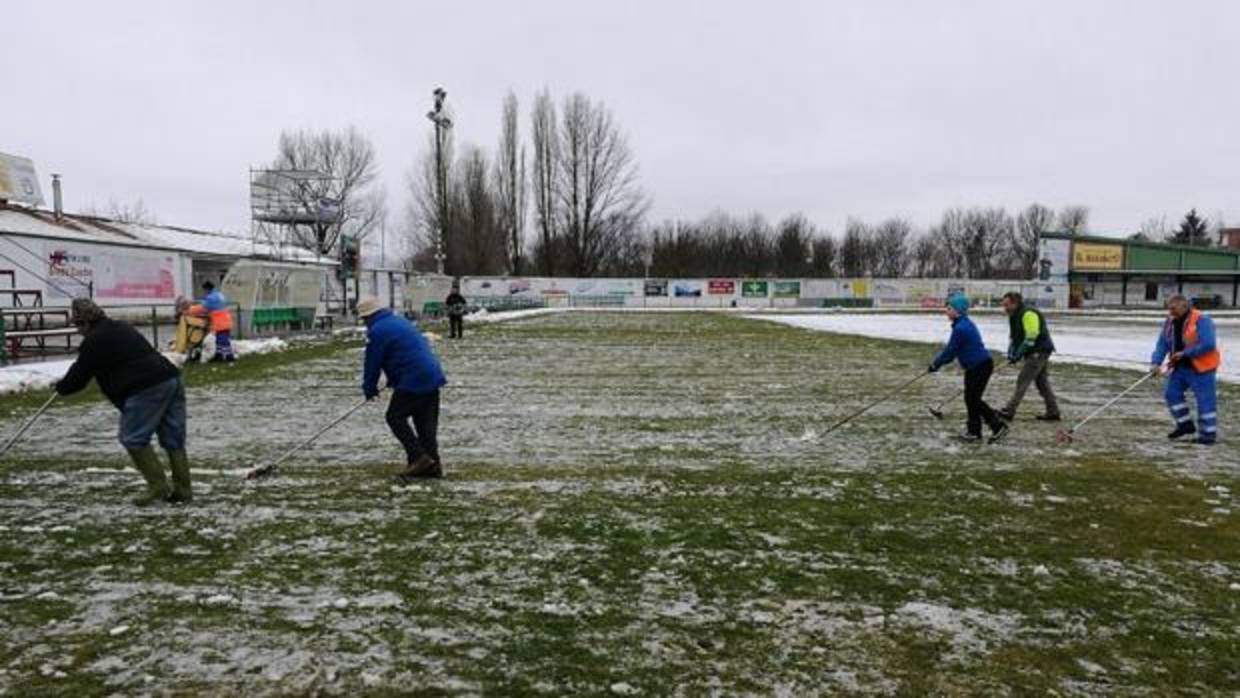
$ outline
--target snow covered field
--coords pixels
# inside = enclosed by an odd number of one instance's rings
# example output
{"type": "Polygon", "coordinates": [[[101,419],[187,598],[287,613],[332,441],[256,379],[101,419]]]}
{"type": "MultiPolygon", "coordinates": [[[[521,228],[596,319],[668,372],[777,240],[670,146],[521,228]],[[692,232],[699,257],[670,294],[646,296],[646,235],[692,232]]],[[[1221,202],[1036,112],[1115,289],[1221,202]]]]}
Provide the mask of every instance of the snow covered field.
{"type": "MultiPolygon", "coordinates": [[[[1080,315],[1053,315],[1048,318],[1059,355],[1058,361],[1141,370],[1146,368],[1162,323],[1156,316],[1133,318],[1080,315]]],[[[761,314],[750,317],[807,329],[850,335],[928,343],[942,345],[950,333],[949,321],[942,314],[846,313],[803,315],[761,314]]],[[[1240,319],[1221,318],[1216,320],[1218,339],[1224,355],[1223,365],[1219,372],[1220,379],[1240,384],[1240,319]]],[[[1002,353],[1006,351],[1009,331],[1006,315],[974,313],[974,318],[989,349],[1002,353]]]]}
{"type": "MultiPolygon", "coordinates": [[[[115,410],[87,396],[58,403],[3,464],[0,479],[0,692],[11,694],[361,695],[402,693],[659,695],[1116,694],[1224,693],[1240,683],[1240,452],[1228,444],[1240,430],[1236,386],[1223,386],[1222,445],[1212,450],[1166,442],[1167,417],[1154,385],[1094,422],[1070,448],[1055,446],[1054,428],[1021,419],[1007,443],[969,448],[950,439],[961,418],[958,404],[939,422],[924,409],[957,389],[957,374],[938,375],[829,436],[824,427],[924,367],[928,346],[790,328],[721,313],[590,313],[551,313],[467,330],[466,340],[437,342],[451,382],[443,397],[441,441],[448,479],[400,488],[389,479],[400,453],[383,424],[382,405],[368,407],[290,463],[283,476],[256,484],[206,471],[235,470],[279,455],[359,396],[360,342],[300,348],[232,366],[188,366],[191,455],[199,473],[194,506],[138,510],[126,503],[139,484],[115,442],[115,410]]],[[[1068,416],[1080,415],[1132,380],[1129,372],[1065,363],[1056,374],[1068,416]]],[[[0,434],[15,429],[39,395],[0,397],[0,434]]],[[[999,378],[992,394],[1010,391],[1011,379],[999,378]]]]}

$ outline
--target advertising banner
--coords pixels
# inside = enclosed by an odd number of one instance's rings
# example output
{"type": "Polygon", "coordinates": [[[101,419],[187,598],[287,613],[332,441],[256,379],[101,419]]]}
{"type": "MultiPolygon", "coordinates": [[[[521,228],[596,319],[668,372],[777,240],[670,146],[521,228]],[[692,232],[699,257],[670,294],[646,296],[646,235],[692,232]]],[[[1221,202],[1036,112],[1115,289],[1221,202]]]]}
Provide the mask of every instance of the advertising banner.
{"type": "Polygon", "coordinates": [[[1072,246],[1072,268],[1079,270],[1119,270],[1123,268],[1123,246],[1119,244],[1106,244],[1075,242],[1072,246]]]}
{"type": "Polygon", "coordinates": [[[736,282],[733,280],[719,280],[717,279],[708,281],[708,295],[734,295],[736,290],[736,282]]]}
{"type": "Polygon", "coordinates": [[[668,281],[665,279],[646,279],[644,283],[644,295],[647,297],[664,297],[668,295],[668,281]]]}
{"type": "Polygon", "coordinates": [[[1065,239],[1043,238],[1039,244],[1039,266],[1038,277],[1039,281],[1062,282],[1068,282],[1072,242],[1065,239]]]}
{"type": "Polygon", "coordinates": [[[778,281],[774,282],[774,291],[773,296],[776,298],[799,298],[801,290],[801,282],[799,281],[778,281]]]}
{"type": "Polygon", "coordinates": [[[674,297],[699,297],[703,295],[703,286],[701,281],[691,280],[677,280],[672,284],[674,297]]]}
{"type": "Polygon", "coordinates": [[[175,282],[176,257],[170,253],[110,249],[103,252],[100,248],[56,241],[46,243],[47,277],[51,282],[47,289],[49,297],[62,299],[82,294],[83,290],[93,284],[94,298],[101,300],[174,300],[176,295],[175,282]]]}
{"type": "Polygon", "coordinates": [[[33,163],[30,159],[0,153],[0,200],[19,202],[38,207],[44,203],[38,179],[33,163]]]}
{"type": "Polygon", "coordinates": [[[744,281],[742,284],[742,296],[746,298],[766,298],[769,294],[769,283],[766,281],[744,281]]]}

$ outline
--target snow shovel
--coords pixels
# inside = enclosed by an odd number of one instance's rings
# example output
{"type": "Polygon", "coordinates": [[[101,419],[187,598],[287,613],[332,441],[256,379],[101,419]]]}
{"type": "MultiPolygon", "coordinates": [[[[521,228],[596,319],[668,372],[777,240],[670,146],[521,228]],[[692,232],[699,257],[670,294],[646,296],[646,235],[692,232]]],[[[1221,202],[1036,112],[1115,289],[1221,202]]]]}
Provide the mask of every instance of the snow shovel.
{"type": "Polygon", "coordinates": [[[823,433],[824,436],[841,427],[878,405],[889,400],[898,395],[917,382],[930,375],[930,371],[926,370],[872,402],[831,425],[823,433]]]}
{"type": "Polygon", "coordinates": [[[5,444],[0,450],[0,456],[4,455],[44,413],[52,404],[59,395],[54,391],[51,396],[42,405],[17,431],[5,444]]]}
{"type": "MultiPolygon", "coordinates": [[[[927,408],[931,415],[940,420],[944,419],[944,408],[946,404],[959,398],[965,392],[963,387],[953,393],[950,397],[946,398],[934,406],[930,406],[927,408]]],[[[992,377],[1002,372],[1009,364],[1005,362],[992,372],[992,377]]]]}
{"type": "Polygon", "coordinates": [[[269,476],[275,473],[278,466],[296,453],[304,449],[329,430],[342,422],[368,403],[367,399],[363,399],[352,406],[348,410],[331,421],[302,443],[286,452],[274,461],[266,465],[255,467],[246,473],[246,479],[253,480],[269,476]]]}
{"type": "Polygon", "coordinates": [[[1157,370],[1151,370],[1126,389],[1079,421],[1067,430],[1059,429],[1056,434],[1056,443],[1061,444],[1069,443],[1074,440],[1074,434],[1097,415],[1110,407],[1144,383],[1159,374],[1157,370]]]}

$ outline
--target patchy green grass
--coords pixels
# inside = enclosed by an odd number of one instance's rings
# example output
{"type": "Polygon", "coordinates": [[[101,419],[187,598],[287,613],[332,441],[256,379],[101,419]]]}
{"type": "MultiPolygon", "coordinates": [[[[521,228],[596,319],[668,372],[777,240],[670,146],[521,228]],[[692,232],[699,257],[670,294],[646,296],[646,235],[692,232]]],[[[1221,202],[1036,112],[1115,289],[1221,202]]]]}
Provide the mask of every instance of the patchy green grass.
{"type": "MultiPolygon", "coordinates": [[[[1095,424],[1069,449],[1055,446],[1052,427],[1021,421],[1009,443],[967,448],[947,438],[959,425],[932,419],[924,408],[955,388],[957,377],[940,376],[828,437],[824,426],[921,369],[928,347],[812,333],[720,315],[570,314],[484,328],[439,346],[453,384],[444,396],[443,448],[450,478],[405,489],[387,478],[397,453],[375,408],[328,435],[281,477],[252,485],[232,476],[199,476],[196,505],[139,510],[125,503],[138,484],[134,476],[86,471],[125,465],[106,433],[116,416],[101,405],[67,404],[0,481],[0,689],[15,695],[120,694],[173,691],[190,695],[624,694],[957,695],[1232,694],[1240,685],[1240,520],[1232,497],[1240,485],[1240,455],[1226,445],[1210,451],[1164,443],[1165,416],[1153,387],[1095,424]],[[103,435],[79,439],[72,426],[103,435]]],[[[355,398],[359,356],[354,346],[315,348],[214,384],[190,382],[197,464],[235,467],[235,454],[274,455],[355,398]]],[[[1129,382],[1131,373],[1059,366],[1055,375],[1066,409],[1077,415],[1129,382]]],[[[1240,424],[1226,408],[1238,394],[1223,388],[1224,439],[1240,424]]]]}

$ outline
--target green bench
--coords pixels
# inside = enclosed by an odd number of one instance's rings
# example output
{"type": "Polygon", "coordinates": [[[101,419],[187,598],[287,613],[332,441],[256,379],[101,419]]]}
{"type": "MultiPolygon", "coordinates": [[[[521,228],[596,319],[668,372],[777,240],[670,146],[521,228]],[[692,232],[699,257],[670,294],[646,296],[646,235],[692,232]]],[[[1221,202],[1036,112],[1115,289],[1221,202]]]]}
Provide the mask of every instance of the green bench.
{"type": "Polygon", "coordinates": [[[256,330],[286,326],[291,329],[295,324],[299,330],[313,322],[313,310],[290,307],[268,307],[266,308],[255,308],[252,312],[252,326],[256,330]]]}

